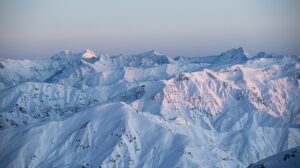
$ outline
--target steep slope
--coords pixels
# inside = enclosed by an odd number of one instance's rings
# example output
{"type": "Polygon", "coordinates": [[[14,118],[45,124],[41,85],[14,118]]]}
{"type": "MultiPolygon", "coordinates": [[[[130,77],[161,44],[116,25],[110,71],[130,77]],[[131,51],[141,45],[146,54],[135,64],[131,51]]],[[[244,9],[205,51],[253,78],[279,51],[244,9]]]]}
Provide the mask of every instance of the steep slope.
{"type": "Polygon", "coordinates": [[[254,164],[250,164],[247,168],[264,168],[268,167],[277,168],[281,168],[285,167],[292,168],[296,168],[300,167],[300,155],[299,153],[300,147],[296,147],[286,151],[278,153],[278,154],[271,156],[258,162],[254,164]]]}
{"type": "Polygon", "coordinates": [[[18,129],[9,129],[0,132],[3,141],[0,142],[0,150],[8,155],[0,155],[1,167],[23,167],[26,165],[30,167],[113,167],[171,167],[180,166],[189,167],[195,165],[194,161],[189,157],[185,156],[185,148],[190,145],[188,138],[180,135],[175,135],[142,117],[135,112],[127,105],[120,103],[116,103],[99,107],[95,107],[63,121],[55,121],[32,127],[25,127],[18,129]],[[4,142],[8,140],[13,144],[18,144],[18,146],[5,146],[4,142]],[[31,137],[35,134],[35,138],[31,137]],[[142,126],[147,124],[147,127],[142,126]]]}
{"type": "Polygon", "coordinates": [[[25,125],[30,123],[52,119],[60,119],[65,116],[79,111],[79,110],[97,103],[97,101],[88,96],[84,91],[74,88],[57,84],[37,83],[24,83],[15,87],[11,88],[0,94],[0,127],[1,129],[13,126],[25,125]]]}

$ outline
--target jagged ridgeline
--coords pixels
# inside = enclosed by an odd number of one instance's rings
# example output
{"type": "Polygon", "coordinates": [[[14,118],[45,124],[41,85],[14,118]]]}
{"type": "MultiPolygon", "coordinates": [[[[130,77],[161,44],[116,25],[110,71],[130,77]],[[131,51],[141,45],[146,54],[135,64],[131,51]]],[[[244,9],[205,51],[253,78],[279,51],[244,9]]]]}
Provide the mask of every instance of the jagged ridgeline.
{"type": "Polygon", "coordinates": [[[283,165],[287,162],[289,167],[299,167],[298,152],[292,153],[286,157],[286,161],[280,157],[287,155],[283,151],[299,151],[300,142],[300,57],[261,53],[254,55],[248,55],[242,47],[216,55],[204,57],[187,57],[181,56],[173,58],[160,54],[154,50],[136,55],[99,55],[89,50],[79,53],[64,51],[46,59],[24,60],[0,59],[0,167],[165,167],[254,167],[270,165],[283,165]],[[278,153],[275,158],[281,158],[278,162],[271,159],[260,160],[278,153]]]}

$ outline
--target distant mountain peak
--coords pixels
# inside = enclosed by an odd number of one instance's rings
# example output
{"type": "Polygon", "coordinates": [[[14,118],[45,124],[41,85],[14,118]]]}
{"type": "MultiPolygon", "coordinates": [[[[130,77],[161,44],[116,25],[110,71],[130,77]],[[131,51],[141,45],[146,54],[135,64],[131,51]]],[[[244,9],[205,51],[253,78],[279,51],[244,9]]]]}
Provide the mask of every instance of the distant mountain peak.
{"type": "Polygon", "coordinates": [[[274,58],[278,57],[277,58],[282,56],[277,54],[271,53],[271,54],[264,52],[260,52],[256,54],[253,58],[274,58]]]}
{"type": "Polygon", "coordinates": [[[242,47],[238,47],[240,48],[233,48],[225,52],[226,53],[230,54],[229,53],[231,54],[236,53],[245,53],[245,49],[242,47]]]}
{"type": "Polygon", "coordinates": [[[89,59],[95,57],[96,57],[96,53],[88,49],[86,50],[82,53],[82,58],[89,59]]]}
{"type": "Polygon", "coordinates": [[[238,47],[240,48],[235,49],[241,52],[245,52],[245,49],[242,47],[238,47]]]}
{"type": "Polygon", "coordinates": [[[243,47],[239,47],[237,50],[241,51],[239,52],[242,53],[248,58],[252,57],[251,56],[249,52],[245,49],[243,47]]]}
{"type": "Polygon", "coordinates": [[[61,51],[58,53],[52,56],[51,59],[58,60],[72,60],[74,56],[74,55],[71,50],[65,50],[61,51]]]}
{"type": "Polygon", "coordinates": [[[249,58],[250,56],[250,54],[242,47],[238,47],[240,48],[234,48],[227,51],[221,54],[221,55],[226,56],[234,57],[238,56],[249,58]]]}
{"type": "Polygon", "coordinates": [[[148,51],[154,55],[163,55],[156,50],[155,50],[148,51]]]}
{"type": "Polygon", "coordinates": [[[162,55],[156,50],[150,50],[149,53],[155,55],[162,55]]]}
{"type": "Polygon", "coordinates": [[[87,62],[92,63],[94,63],[99,60],[100,57],[96,55],[96,53],[88,49],[86,50],[82,53],[81,58],[87,62]]]}
{"type": "Polygon", "coordinates": [[[72,51],[70,50],[64,50],[62,51],[58,54],[65,55],[72,55],[72,51]]]}
{"type": "Polygon", "coordinates": [[[159,56],[163,54],[161,54],[156,50],[152,50],[145,52],[144,52],[136,55],[150,56],[153,56],[158,55],[159,55],[159,56]]]}

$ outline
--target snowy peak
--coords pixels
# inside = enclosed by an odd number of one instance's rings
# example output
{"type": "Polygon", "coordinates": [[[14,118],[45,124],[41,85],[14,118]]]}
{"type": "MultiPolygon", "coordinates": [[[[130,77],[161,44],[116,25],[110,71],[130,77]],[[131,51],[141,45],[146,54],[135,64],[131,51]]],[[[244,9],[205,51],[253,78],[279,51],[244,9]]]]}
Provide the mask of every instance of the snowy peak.
{"type": "Polygon", "coordinates": [[[96,55],[96,53],[88,49],[86,51],[82,53],[81,58],[87,62],[92,63],[94,63],[99,60],[99,56],[96,55]]]}
{"type": "Polygon", "coordinates": [[[231,49],[219,55],[217,60],[217,64],[241,64],[246,62],[249,58],[249,56],[245,50],[241,47],[236,49],[231,49]]]}
{"type": "Polygon", "coordinates": [[[62,55],[72,55],[72,51],[70,50],[64,50],[59,53],[62,55]]]}
{"type": "Polygon", "coordinates": [[[246,62],[249,58],[249,54],[241,47],[236,49],[231,49],[218,55],[211,56],[197,57],[190,57],[180,56],[175,58],[174,60],[182,64],[207,64],[214,65],[214,67],[218,67],[229,66],[235,64],[241,64],[246,62]]]}
{"type": "Polygon", "coordinates": [[[69,61],[77,58],[79,58],[75,56],[77,55],[71,52],[73,51],[68,50],[64,50],[52,56],[51,59],[54,60],[69,61]]]}
{"type": "Polygon", "coordinates": [[[82,53],[82,58],[86,59],[90,59],[91,58],[96,57],[96,53],[88,49],[86,50],[84,50],[86,51],[82,53]]]}
{"type": "Polygon", "coordinates": [[[72,61],[80,62],[80,59],[84,60],[88,62],[93,63],[98,60],[98,57],[95,52],[92,51],[88,49],[81,53],[75,53],[75,54],[70,51],[71,50],[67,50],[61,51],[61,52],[57,54],[50,58],[53,60],[57,60],[72,61]]]}
{"type": "Polygon", "coordinates": [[[163,55],[161,54],[155,50],[150,50],[150,51],[138,54],[139,55],[153,56],[158,55],[156,56],[163,55]]]}
{"type": "Polygon", "coordinates": [[[271,58],[280,57],[280,55],[273,54],[269,54],[264,52],[260,52],[256,54],[253,58],[271,58]]]}
{"type": "Polygon", "coordinates": [[[244,48],[240,47],[236,49],[231,49],[221,54],[221,56],[231,58],[235,58],[233,57],[237,58],[240,57],[245,59],[249,58],[249,54],[246,52],[244,48]]]}
{"type": "Polygon", "coordinates": [[[72,51],[70,50],[65,50],[61,51],[53,56],[54,57],[72,57],[74,55],[72,51]]]}
{"type": "Polygon", "coordinates": [[[154,50],[152,50],[150,51],[138,54],[126,56],[121,57],[120,59],[123,65],[129,67],[138,67],[143,68],[148,67],[152,67],[163,64],[169,64],[169,60],[167,56],[160,54],[156,51],[154,50]]]}

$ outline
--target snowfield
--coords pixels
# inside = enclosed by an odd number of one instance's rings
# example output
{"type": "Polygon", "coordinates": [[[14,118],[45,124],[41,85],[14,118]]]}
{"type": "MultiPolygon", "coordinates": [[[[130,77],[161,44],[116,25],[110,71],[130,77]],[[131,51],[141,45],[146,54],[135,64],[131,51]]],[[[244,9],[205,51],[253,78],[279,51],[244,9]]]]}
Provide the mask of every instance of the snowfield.
{"type": "Polygon", "coordinates": [[[247,167],[251,168],[266,167],[299,167],[300,123],[300,56],[289,56],[261,53],[251,56],[242,47],[216,55],[204,57],[179,57],[173,58],[160,54],[154,50],[140,54],[128,55],[99,55],[89,50],[79,53],[64,51],[49,58],[33,60],[22,60],[0,59],[0,167],[27,167],[82,167],[86,168],[153,167],[183,167],[232,168],[247,167]]]}

